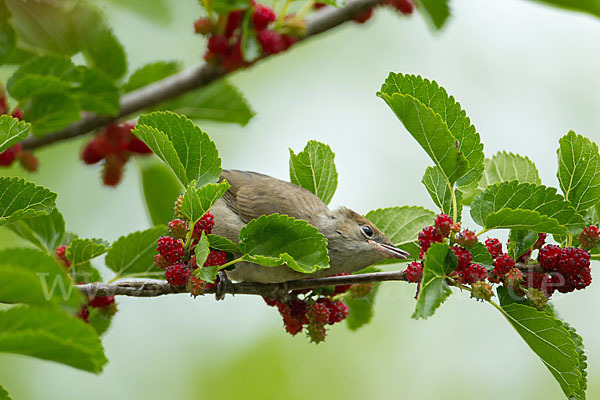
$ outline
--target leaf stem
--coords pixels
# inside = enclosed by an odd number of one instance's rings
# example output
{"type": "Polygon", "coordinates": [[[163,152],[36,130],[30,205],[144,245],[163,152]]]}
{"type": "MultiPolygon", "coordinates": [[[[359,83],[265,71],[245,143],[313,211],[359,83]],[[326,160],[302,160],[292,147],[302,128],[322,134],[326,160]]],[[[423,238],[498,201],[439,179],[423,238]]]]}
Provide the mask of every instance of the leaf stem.
{"type": "Polygon", "coordinates": [[[483,234],[491,230],[487,228],[484,228],[484,229],[477,233],[476,236],[478,236],[478,237],[483,234]]]}
{"type": "Polygon", "coordinates": [[[292,1],[293,0],[286,0],[279,14],[278,18],[276,22],[276,26],[282,25],[281,24],[287,13],[287,11],[292,1]]]}
{"type": "Polygon", "coordinates": [[[302,18],[310,11],[315,3],[315,1],[313,0],[309,0],[301,9],[297,14],[297,17],[302,18]]]}
{"type": "Polygon", "coordinates": [[[244,261],[242,257],[235,259],[224,264],[218,267],[218,269],[219,271],[224,269],[239,262],[244,261]]]}

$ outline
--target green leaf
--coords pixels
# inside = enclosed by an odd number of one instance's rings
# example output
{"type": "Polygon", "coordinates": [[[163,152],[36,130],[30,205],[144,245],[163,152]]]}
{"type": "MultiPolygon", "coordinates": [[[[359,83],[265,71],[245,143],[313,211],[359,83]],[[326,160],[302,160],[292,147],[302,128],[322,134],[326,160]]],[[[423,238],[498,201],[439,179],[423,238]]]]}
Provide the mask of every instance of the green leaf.
{"type": "Polygon", "coordinates": [[[88,315],[89,324],[96,332],[99,336],[106,332],[110,326],[113,318],[115,314],[107,310],[100,308],[89,308],[89,317],[88,315]]]}
{"type": "Polygon", "coordinates": [[[81,110],[79,102],[73,97],[67,94],[56,93],[37,96],[24,105],[24,113],[27,119],[31,124],[34,136],[41,137],[47,133],[60,130],[81,118],[80,114],[81,110]]]}
{"type": "Polygon", "coordinates": [[[344,0],[325,0],[321,2],[335,7],[341,7],[341,6],[345,5],[346,1],[344,0]]]}
{"type": "Polygon", "coordinates": [[[199,219],[215,204],[217,200],[221,198],[230,187],[229,183],[225,180],[219,183],[207,184],[198,188],[194,188],[195,183],[191,182],[184,195],[181,207],[181,213],[194,223],[199,219]]]}
{"type": "Polygon", "coordinates": [[[250,7],[250,0],[213,0],[210,4],[211,9],[217,14],[221,15],[223,14],[227,14],[231,11],[238,10],[244,10],[250,7]]]}
{"type": "Polygon", "coordinates": [[[48,252],[53,252],[57,247],[61,245],[65,232],[65,223],[63,217],[55,207],[49,214],[33,218],[24,219],[8,225],[7,227],[22,238],[30,242],[42,250],[48,252]]]}
{"type": "Polygon", "coordinates": [[[154,112],[140,117],[133,133],[150,147],[156,155],[168,164],[178,177],[184,186],[195,180],[197,186],[217,181],[221,173],[221,163],[216,146],[207,134],[186,117],[169,112],[154,112]]]}
{"type": "Polygon", "coordinates": [[[231,253],[241,253],[241,252],[237,244],[236,244],[227,238],[212,234],[208,234],[207,238],[209,242],[210,248],[231,253]]]}
{"type": "Polygon", "coordinates": [[[422,207],[410,206],[405,206],[401,207],[393,207],[374,210],[367,213],[366,216],[372,223],[385,233],[396,246],[411,253],[410,258],[418,258],[420,250],[417,237],[419,232],[426,226],[431,225],[435,218],[435,213],[422,207]]]}
{"type": "Polygon", "coordinates": [[[600,155],[598,151],[598,146],[593,142],[582,136],[570,131],[567,135],[563,136],[559,141],[560,146],[557,152],[558,156],[558,166],[557,177],[559,181],[560,187],[565,197],[573,206],[578,211],[582,211],[591,207],[600,201],[600,155]]]}
{"type": "Polygon", "coordinates": [[[145,65],[133,72],[126,83],[122,86],[123,92],[130,92],[165,78],[179,72],[181,68],[181,63],[174,61],[159,61],[151,63],[145,65]]]}
{"type": "Polygon", "coordinates": [[[575,329],[555,315],[556,318],[560,320],[563,326],[569,333],[571,340],[575,343],[577,350],[579,358],[579,369],[581,373],[581,378],[579,382],[579,390],[575,390],[575,398],[583,400],[586,398],[585,391],[587,388],[587,358],[584,347],[583,340],[577,333],[575,329]]]}
{"type": "Polygon", "coordinates": [[[250,63],[258,59],[262,54],[262,48],[258,41],[256,32],[254,28],[253,20],[254,6],[249,11],[244,14],[241,31],[241,50],[243,61],[250,63]]]}
{"type": "Polygon", "coordinates": [[[117,87],[109,80],[102,75],[93,70],[81,67],[82,71],[82,76],[79,88],[72,91],[72,95],[77,99],[82,109],[104,115],[114,115],[118,114],[120,108],[119,101],[119,92],[117,87]]]}
{"type": "Polygon", "coordinates": [[[209,241],[203,231],[201,236],[194,250],[194,254],[196,258],[196,264],[200,267],[202,267],[206,261],[210,253],[209,241]]]}
{"type": "Polygon", "coordinates": [[[75,38],[81,49],[88,65],[102,72],[113,81],[120,78],[127,72],[127,61],[125,51],[123,47],[114,34],[107,23],[106,19],[100,9],[90,3],[84,2],[78,2],[72,11],[73,19],[72,18],[73,29],[77,34],[75,38]]]}
{"type": "Polygon", "coordinates": [[[469,171],[469,163],[459,148],[460,143],[453,135],[440,114],[413,95],[411,87],[407,90],[403,87],[394,89],[389,81],[396,78],[400,79],[405,76],[399,74],[390,76],[378,94],[387,103],[404,125],[407,130],[416,140],[440,169],[449,185],[453,185],[457,180],[469,171]],[[399,92],[396,90],[404,90],[399,92]]]}
{"type": "Polygon", "coordinates": [[[107,251],[108,244],[101,239],[80,239],[78,238],[71,241],[66,250],[66,258],[74,265],[80,264],[86,262],[103,254],[107,251]]]}
{"type": "Polygon", "coordinates": [[[0,115],[0,153],[4,152],[8,148],[27,137],[31,128],[30,124],[19,120],[8,115],[0,115]]]}
{"type": "Polygon", "coordinates": [[[470,205],[473,198],[488,187],[486,186],[501,182],[516,180],[522,183],[530,183],[541,184],[538,171],[534,163],[527,157],[505,152],[499,152],[490,159],[485,159],[485,168],[484,173],[476,189],[470,191],[465,199],[465,204],[470,205]]]}
{"type": "Polygon", "coordinates": [[[9,21],[10,17],[10,11],[6,7],[5,3],[3,1],[0,5],[0,65],[7,62],[12,54],[15,50],[16,44],[16,35],[15,31],[11,25],[9,21]]]}
{"type": "Polygon", "coordinates": [[[93,328],[81,320],[62,311],[53,309],[33,308],[25,306],[9,308],[0,312],[0,352],[20,354],[57,362],[90,372],[99,373],[108,360],[104,354],[102,344],[93,328]]]}
{"type": "MultiPolygon", "coordinates": [[[[429,154],[435,153],[438,160],[443,160],[444,155],[448,155],[451,161],[463,154],[468,163],[467,169],[453,178],[447,169],[438,164],[445,176],[449,178],[449,184],[453,184],[457,178],[457,185],[462,190],[468,188],[476,184],[480,179],[484,169],[484,159],[483,146],[479,135],[459,103],[434,81],[430,81],[419,76],[390,73],[380,91],[388,95],[401,94],[409,97],[438,116],[442,121],[441,126],[438,122],[432,123],[430,128],[426,133],[429,137],[427,141],[414,137],[429,154]],[[442,139],[445,149],[438,143],[433,143],[436,137],[442,139]],[[436,151],[432,146],[439,147],[436,151]],[[445,131],[450,131],[449,137],[445,131]]],[[[417,125],[412,129],[418,131],[423,128],[417,125]]],[[[460,163],[461,168],[465,168],[464,163],[460,163]]],[[[446,161],[447,165],[453,165],[446,161]]],[[[412,130],[407,128],[414,135],[412,130]]]]}
{"type": "MultiPolygon", "coordinates": [[[[432,167],[427,167],[426,171],[422,180],[422,182],[428,191],[433,201],[440,209],[442,213],[449,215],[453,215],[453,208],[452,193],[443,173],[437,165],[432,167]]],[[[462,192],[456,190],[455,193],[458,219],[459,221],[462,213],[462,192]]]]}
{"type": "Polygon", "coordinates": [[[214,283],[217,277],[219,269],[219,266],[200,266],[199,268],[194,271],[194,272],[198,278],[202,280],[207,282],[214,283]]]}
{"type": "Polygon", "coordinates": [[[508,253],[515,261],[519,257],[524,254],[531,249],[538,239],[538,234],[535,232],[519,229],[511,229],[509,235],[508,249],[508,253]]]}
{"type": "Polygon", "coordinates": [[[291,182],[306,189],[319,197],[324,203],[329,204],[334,194],[337,187],[337,173],[334,161],[334,153],[328,145],[312,140],[308,142],[303,151],[297,154],[290,148],[290,158],[289,165],[291,182]]]}
{"type": "Polygon", "coordinates": [[[72,265],[69,269],[69,273],[74,283],[82,283],[86,284],[92,282],[101,282],[102,278],[98,270],[92,266],[90,262],[88,261],[76,265],[72,265]]]}
{"type": "Polygon", "coordinates": [[[560,195],[556,193],[556,189],[540,185],[511,181],[498,183],[490,186],[474,200],[471,206],[471,215],[476,223],[489,229],[496,227],[526,229],[539,232],[566,233],[559,225],[565,226],[570,233],[577,233],[585,224],[583,217],[560,195]]]}
{"type": "Polygon", "coordinates": [[[317,229],[303,220],[298,220],[285,215],[273,214],[260,217],[251,221],[241,229],[239,247],[245,260],[265,266],[273,267],[285,264],[291,269],[304,273],[310,273],[329,267],[329,259],[327,249],[327,239],[317,229]]]}
{"type": "Polygon", "coordinates": [[[159,108],[177,113],[182,114],[193,120],[206,120],[229,123],[236,123],[244,127],[256,113],[254,112],[242,94],[236,87],[224,80],[221,79],[203,88],[192,91],[173,99],[160,104],[159,108]]]}
{"type": "MultiPolygon", "coordinates": [[[[37,94],[36,89],[33,85],[20,83],[23,81],[27,82],[35,76],[43,78],[46,77],[51,77],[68,84],[74,84],[81,81],[82,68],[73,64],[69,58],[57,55],[47,55],[34,58],[19,66],[19,67],[8,80],[6,87],[13,98],[20,99],[37,94]],[[21,89],[19,85],[25,85],[26,89],[21,89]]],[[[42,93],[50,93],[46,91],[42,93]]]]}
{"type": "Polygon", "coordinates": [[[472,257],[472,262],[480,264],[484,266],[489,270],[493,269],[493,260],[491,255],[484,244],[478,241],[470,250],[472,257]]]}
{"type": "Polygon", "coordinates": [[[536,2],[545,4],[565,9],[587,13],[595,16],[600,17],[600,0],[535,0],[536,2]]]}
{"type": "Polygon", "coordinates": [[[450,12],[448,4],[450,2],[447,0],[417,0],[422,7],[418,8],[421,10],[428,16],[433,24],[437,29],[441,29],[444,24],[450,15],[450,12]]]}
{"type": "MultiPolygon", "coordinates": [[[[502,304],[499,309],[508,321],[547,367],[560,385],[567,398],[575,396],[581,389],[582,374],[580,368],[580,357],[578,349],[569,332],[558,319],[547,313],[526,305],[513,302],[509,304],[502,304]]],[[[506,288],[498,288],[500,292],[506,288]]]]}
{"type": "Polygon", "coordinates": [[[0,282],[10,282],[10,284],[0,285],[0,303],[23,303],[41,306],[52,306],[64,304],[74,309],[84,302],[83,296],[73,287],[64,267],[58,264],[53,256],[35,249],[8,249],[0,251],[0,282]]]}
{"type": "Polygon", "coordinates": [[[178,197],[183,191],[183,187],[177,178],[168,166],[152,157],[148,158],[142,158],[138,157],[136,160],[141,172],[141,179],[146,208],[153,225],[165,225],[173,219],[173,210],[174,204],[178,197]]]}
{"type": "Polygon", "coordinates": [[[0,385],[0,400],[12,400],[7,391],[0,385]]]}
{"type": "Polygon", "coordinates": [[[43,187],[39,186],[16,177],[0,177],[0,226],[22,219],[35,217],[49,214],[55,207],[56,194],[43,187]]]}
{"type": "Polygon", "coordinates": [[[163,225],[146,230],[134,232],[126,236],[123,236],[116,240],[106,254],[105,261],[106,266],[116,274],[116,278],[121,278],[126,276],[145,277],[160,277],[165,273],[154,263],[154,258],[157,253],[156,248],[158,238],[162,236],[166,233],[166,229],[163,225]]]}
{"type": "Polygon", "coordinates": [[[413,319],[427,318],[433,315],[435,311],[451,294],[451,289],[446,281],[447,276],[457,268],[457,258],[454,253],[447,244],[439,243],[433,243],[426,254],[423,271],[423,276],[418,296],[415,310],[412,316],[413,319]]]}
{"type": "Polygon", "coordinates": [[[350,295],[344,296],[343,300],[350,310],[346,321],[348,328],[354,331],[370,322],[374,313],[374,303],[376,295],[380,285],[379,281],[378,283],[374,283],[373,288],[367,296],[356,298],[350,295]]]}

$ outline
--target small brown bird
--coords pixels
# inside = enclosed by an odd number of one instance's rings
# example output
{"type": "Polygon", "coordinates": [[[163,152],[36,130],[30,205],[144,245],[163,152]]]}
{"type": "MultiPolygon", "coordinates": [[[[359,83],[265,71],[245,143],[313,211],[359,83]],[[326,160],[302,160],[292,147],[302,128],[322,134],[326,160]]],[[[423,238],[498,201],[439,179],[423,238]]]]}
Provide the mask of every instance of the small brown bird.
{"type": "Polygon", "coordinates": [[[223,170],[221,180],[226,179],[231,186],[227,193],[210,209],[215,221],[213,233],[237,242],[241,228],[251,220],[263,215],[278,213],[305,220],[315,227],[327,238],[330,267],[311,274],[300,273],[284,266],[278,267],[265,267],[246,262],[236,263],[234,269],[226,272],[229,278],[238,281],[247,281],[263,283],[274,283],[297,279],[327,276],[345,272],[355,272],[375,263],[388,258],[406,259],[410,254],[395,247],[388,237],[363,216],[345,207],[332,211],[316,195],[301,187],[263,174],[233,170],[223,170]]]}

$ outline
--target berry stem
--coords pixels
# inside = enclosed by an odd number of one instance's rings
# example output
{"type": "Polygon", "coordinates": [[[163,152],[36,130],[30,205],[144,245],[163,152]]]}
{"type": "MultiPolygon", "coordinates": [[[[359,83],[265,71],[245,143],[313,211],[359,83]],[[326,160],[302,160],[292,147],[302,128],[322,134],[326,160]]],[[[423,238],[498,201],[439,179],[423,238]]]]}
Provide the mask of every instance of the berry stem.
{"type": "Polygon", "coordinates": [[[210,3],[210,0],[201,0],[202,5],[205,9],[210,19],[213,20],[213,14],[210,3]]]}
{"type": "Polygon", "coordinates": [[[568,235],[567,240],[567,247],[572,247],[573,239],[573,235],[568,235]]]}
{"type": "Polygon", "coordinates": [[[452,204],[452,211],[453,215],[452,215],[454,223],[458,223],[458,216],[457,201],[455,193],[452,186],[449,182],[447,182],[451,194],[452,204]]]}
{"type": "Polygon", "coordinates": [[[276,22],[276,26],[280,26],[287,13],[287,11],[292,1],[293,0],[286,0],[279,14],[278,18],[276,22]]]}
{"type": "Polygon", "coordinates": [[[315,3],[315,1],[313,0],[309,0],[300,10],[297,14],[297,15],[299,18],[303,18],[312,8],[315,3]]]}
{"type": "Polygon", "coordinates": [[[218,267],[218,269],[219,271],[224,269],[239,262],[244,261],[244,259],[240,257],[240,258],[235,259],[228,262],[218,267]]]}

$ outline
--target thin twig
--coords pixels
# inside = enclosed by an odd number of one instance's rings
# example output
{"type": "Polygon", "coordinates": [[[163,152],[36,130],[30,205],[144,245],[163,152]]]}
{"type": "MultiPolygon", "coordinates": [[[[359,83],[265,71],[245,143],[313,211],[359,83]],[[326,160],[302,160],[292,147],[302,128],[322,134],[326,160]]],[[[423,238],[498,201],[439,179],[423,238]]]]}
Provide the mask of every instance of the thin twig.
{"type": "MultiPolygon", "coordinates": [[[[22,141],[22,147],[29,149],[33,149],[77,137],[104,126],[110,122],[130,115],[184,94],[189,91],[203,87],[220,78],[229,74],[219,66],[214,64],[205,64],[184,71],[124,95],[121,99],[119,112],[113,116],[101,116],[89,113],[84,115],[82,119],[70,125],[61,131],[47,134],[40,138],[30,137],[22,141]]],[[[326,7],[320,10],[307,19],[307,28],[305,34],[298,40],[303,40],[331,29],[351,20],[356,16],[385,0],[350,0],[343,8],[326,7]]],[[[262,56],[260,60],[271,56],[262,56]]]]}

